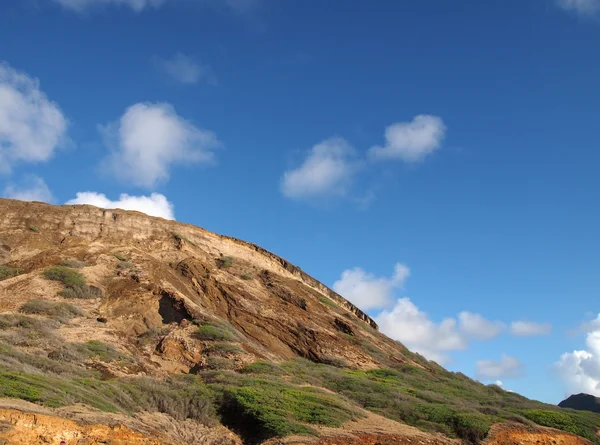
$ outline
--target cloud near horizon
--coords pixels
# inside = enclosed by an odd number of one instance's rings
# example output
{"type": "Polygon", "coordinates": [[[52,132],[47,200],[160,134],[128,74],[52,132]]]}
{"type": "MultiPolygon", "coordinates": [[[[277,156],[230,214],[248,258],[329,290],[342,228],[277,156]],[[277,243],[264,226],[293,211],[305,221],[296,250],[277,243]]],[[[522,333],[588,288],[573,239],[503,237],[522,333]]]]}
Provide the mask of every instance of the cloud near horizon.
{"type": "Polygon", "coordinates": [[[394,268],[394,272],[391,278],[381,277],[376,277],[372,274],[366,273],[362,268],[358,267],[343,272],[339,280],[333,284],[333,289],[362,309],[367,310],[376,308],[379,309],[387,307],[393,303],[392,289],[397,288],[401,288],[410,274],[410,269],[401,263],[397,263],[394,268]]]}
{"type": "Polygon", "coordinates": [[[597,318],[591,323],[584,325],[584,327],[587,331],[586,336],[586,349],[578,350],[568,353],[564,353],[554,365],[554,369],[564,384],[566,391],[565,396],[583,392],[600,398],[600,313],[597,318]]]}
{"type": "Polygon", "coordinates": [[[66,134],[68,122],[56,103],[49,100],[45,93],[40,89],[40,85],[38,80],[14,69],[8,63],[0,61],[0,173],[10,173],[14,164],[44,162],[52,158],[55,152],[67,138],[66,134]]]}
{"type": "Polygon", "coordinates": [[[46,183],[41,177],[34,175],[26,175],[19,184],[11,183],[4,189],[3,196],[6,198],[27,201],[37,201],[49,203],[54,203],[54,198],[52,193],[46,183]]]}
{"type": "Polygon", "coordinates": [[[221,145],[214,133],[198,128],[177,114],[172,105],[165,103],[146,103],[131,105],[121,117],[119,122],[113,123],[101,128],[108,146],[112,149],[112,154],[101,164],[119,179],[137,186],[151,189],[160,183],[166,182],[169,178],[171,168],[176,165],[207,164],[213,163],[214,157],[213,150],[221,145]]]}
{"type": "Polygon", "coordinates": [[[118,200],[114,201],[107,198],[104,194],[95,192],[78,192],[75,198],[66,202],[67,205],[74,205],[87,204],[106,209],[114,209],[133,210],[142,212],[150,216],[160,217],[171,220],[175,220],[174,210],[174,206],[164,195],[157,193],[153,193],[149,196],[131,196],[125,193],[121,194],[118,200]]]}
{"type": "Polygon", "coordinates": [[[465,350],[471,340],[490,340],[498,336],[506,327],[503,323],[488,320],[479,314],[466,311],[460,312],[456,318],[448,317],[438,323],[431,320],[428,314],[422,311],[407,297],[394,300],[394,290],[403,288],[405,282],[410,275],[410,268],[400,263],[396,263],[392,277],[378,277],[357,267],[343,271],[340,279],[333,284],[333,289],[363,310],[372,309],[383,309],[374,319],[379,325],[381,332],[402,343],[408,348],[421,354],[428,359],[443,364],[449,361],[448,353],[452,351],[465,350]]]}

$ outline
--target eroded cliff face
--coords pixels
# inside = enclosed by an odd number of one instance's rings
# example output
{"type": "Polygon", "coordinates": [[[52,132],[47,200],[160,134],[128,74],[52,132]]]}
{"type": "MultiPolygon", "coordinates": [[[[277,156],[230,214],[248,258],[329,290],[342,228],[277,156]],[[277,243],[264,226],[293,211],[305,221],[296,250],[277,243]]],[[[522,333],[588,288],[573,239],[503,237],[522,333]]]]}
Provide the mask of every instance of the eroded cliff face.
{"type": "MultiPolygon", "coordinates": [[[[315,384],[301,363],[325,363],[340,371],[336,376],[394,367],[410,373],[417,369],[424,380],[446,370],[409,352],[405,347],[381,334],[373,320],[345,299],[287,261],[255,245],[184,224],[121,210],[104,210],[89,206],[57,206],[0,199],[0,360],[0,383],[6,386],[0,394],[14,399],[0,399],[0,445],[53,444],[65,439],[68,445],[100,444],[169,445],[181,444],[224,445],[259,444],[264,430],[255,437],[249,432],[256,426],[237,423],[240,406],[229,404],[228,391],[240,390],[231,379],[255,379],[266,394],[272,385],[295,394],[305,389],[299,405],[288,409],[302,410],[302,403],[320,398],[314,415],[327,417],[322,408],[354,413],[341,425],[326,427],[327,422],[305,424],[316,435],[267,440],[267,444],[381,445],[385,444],[452,445],[461,441],[424,432],[365,410],[363,405],[315,384]],[[243,374],[249,366],[278,366],[287,363],[300,364],[296,374],[256,378],[243,374]],[[70,287],[71,277],[61,276],[65,268],[81,283],[70,287]],[[145,400],[145,391],[165,397],[145,400]],[[211,396],[201,392],[213,384],[211,396]],[[211,397],[221,397],[218,403],[206,402],[211,397]],[[16,397],[38,403],[17,402],[16,397]],[[161,393],[164,381],[171,385],[161,393]],[[58,378],[64,371],[69,378],[58,378]]],[[[507,430],[500,428],[488,437],[491,445],[514,443],[560,445],[590,445],[581,438],[550,430],[507,430]]],[[[387,386],[385,373],[371,378],[387,386]]],[[[249,392],[236,395],[250,400],[258,394],[249,392]]]]}

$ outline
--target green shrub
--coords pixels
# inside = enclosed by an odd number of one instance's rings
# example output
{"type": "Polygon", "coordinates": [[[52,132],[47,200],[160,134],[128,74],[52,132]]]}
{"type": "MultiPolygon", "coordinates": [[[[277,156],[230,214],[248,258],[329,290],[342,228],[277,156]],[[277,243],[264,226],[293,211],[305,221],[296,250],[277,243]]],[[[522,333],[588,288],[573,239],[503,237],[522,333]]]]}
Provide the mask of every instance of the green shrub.
{"type": "Polygon", "coordinates": [[[228,268],[232,266],[234,261],[232,257],[228,256],[224,256],[217,259],[217,263],[219,268],[222,269],[228,268]]]}
{"type": "Polygon", "coordinates": [[[65,298],[72,299],[94,299],[102,297],[102,291],[98,288],[94,286],[86,286],[80,287],[65,287],[61,292],[60,290],[59,295],[65,298]]]}
{"type": "Polygon", "coordinates": [[[245,273],[241,275],[240,278],[244,280],[249,280],[253,279],[253,275],[249,273],[245,273]]]}
{"type": "Polygon", "coordinates": [[[259,361],[246,365],[238,372],[245,374],[254,374],[277,375],[281,375],[284,371],[279,367],[272,363],[262,361],[259,361]]]}
{"type": "Polygon", "coordinates": [[[127,258],[124,256],[118,253],[113,253],[113,256],[116,258],[120,261],[127,261],[127,258]]]}
{"type": "Polygon", "coordinates": [[[5,279],[11,278],[20,274],[23,272],[23,269],[18,268],[14,268],[3,265],[0,265],[0,281],[4,280],[5,279]]]}
{"type": "Polygon", "coordinates": [[[39,233],[40,230],[39,230],[38,226],[37,226],[34,225],[29,227],[29,230],[36,233],[39,233]]]}
{"type": "Polygon", "coordinates": [[[60,282],[66,286],[73,288],[86,286],[86,281],[84,276],[80,273],[75,271],[68,267],[62,266],[55,266],[43,272],[46,279],[60,282]]]}
{"type": "Polygon", "coordinates": [[[204,350],[210,353],[212,352],[233,353],[242,353],[243,351],[238,344],[229,342],[224,342],[220,341],[222,342],[217,342],[213,343],[204,350]]]}
{"type": "Polygon", "coordinates": [[[228,331],[223,328],[208,323],[200,326],[196,333],[197,338],[202,340],[225,341],[233,341],[234,339],[233,335],[228,331]]]}
{"type": "Polygon", "coordinates": [[[117,269],[130,269],[135,267],[135,264],[132,263],[127,261],[121,261],[116,265],[117,269]]]}
{"type": "Polygon", "coordinates": [[[107,363],[118,361],[131,361],[131,357],[121,353],[115,348],[111,345],[103,342],[94,340],[90,340],[83,344],[84,350],[86,351],[90,358],[94,358],[107,363]]]}
{"type": "Polygon", "coordinates": [[[68,267],[69,268],[80,269],[86,267],[87,265],[83,262],[76,259],[66,259],[58,263],[58,266],[68,267]]]}
{"type": "Polygon", "coordinates": [[[45,315],[56,319],[62,322],[69,320],[75,317],[83,315],[82,311],[78,308],[68,303],[56,303],[45,300],[30,300],[20,307],[20,312],[26,314],[45,315]]]}
{"type": "Polygon", "coordinates": [[[582,412],[558,411],[536,409],[524,410],[519,412],[528,419],[540,425],[558,429],[565,431],[584,437],[593,442],[599,443],[599,439],[596,433],[599,425],[597,416],[593,416],[588,413],[582,412]]]}
{"type": "Polygon", "coordinates": [[[324,305],[329,307],[336,308],[337,306],[331,299],[324,297],[319,297],[319,301],[324,305]]]}
{"type": "Polygon", "coordinates": [[[312,388],[298,387],[271,380],[259,379],[243,379],[240,383],[241,387],[232,387],[225,389],[224,400],[221,410],[225,422],[235,430],[246,430],[244,435],[252,435],[254,440],[263,440],[272,437],[294,434],[315,434],[314,430],[304,425],[309,424],[324,425],[336,427],[347,421],[359,416],[358,412],[349,407],[337,397],[312,388]]]}

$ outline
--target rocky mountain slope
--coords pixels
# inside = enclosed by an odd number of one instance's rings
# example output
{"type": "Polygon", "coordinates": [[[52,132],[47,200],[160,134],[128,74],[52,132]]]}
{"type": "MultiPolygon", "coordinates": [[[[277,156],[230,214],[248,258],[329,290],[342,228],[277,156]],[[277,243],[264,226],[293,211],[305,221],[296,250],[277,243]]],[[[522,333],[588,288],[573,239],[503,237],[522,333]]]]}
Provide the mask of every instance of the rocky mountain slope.
{"type": "Polygon", "coordinates": [[[568,408],[579,410],[592,411],[590,412],[600,413],[600,398],[598,398],[588,394],[580,393],[581,394],[572,395],[566,399],[559,403],[559,407],[568,408]]]}
{"type": "Polygon", "coordinates": [[[89,206],[57,206],[0,199],[0,444],[46,444],[66,440],[68,444],[257,444],[262,443],[383,444],[392,443],[447,444],[459,442],[570,444],[599,443],[600,416],[545,405],[447,371],[381,334],[373,320],[351,303],[283,259],[255,245],[184,224],[120,210],[104,210],[89,206]]]}

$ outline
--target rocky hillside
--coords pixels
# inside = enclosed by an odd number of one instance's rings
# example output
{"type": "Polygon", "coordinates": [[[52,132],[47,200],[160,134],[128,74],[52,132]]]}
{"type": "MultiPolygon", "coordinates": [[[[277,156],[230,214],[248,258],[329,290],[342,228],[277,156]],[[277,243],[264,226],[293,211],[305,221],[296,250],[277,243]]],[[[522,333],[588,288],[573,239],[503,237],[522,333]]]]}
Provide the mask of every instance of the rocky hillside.
{"type": "Polygon", "coordinates": [[[559,403],[559,407],[568,408],[579,410],[592,411],[590,412],[600,413],[600,398],[598,398],[588,394],[581,393],[576,395],[572,395],[566,399],[559,403]]]}
{"type": "Polygon", "coordinates": [[[66,440],[68,444],[255,444],[264,443],[381,444],[394,443],[447,444],[461,442],[599,444],[600,416],[545,405],[447,371],[381,334],[373,320],[345,299],[283,259],[255,245],[184,224],[120,210],[104,210],[89,206],[56,206],[0,199],[0,444],[47,444],[66,440]]]}

